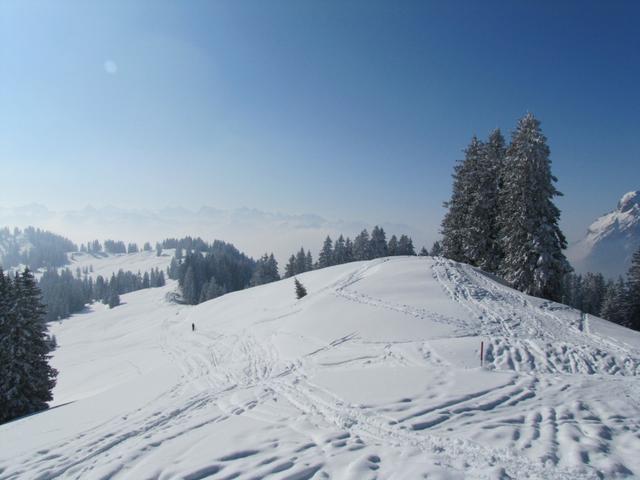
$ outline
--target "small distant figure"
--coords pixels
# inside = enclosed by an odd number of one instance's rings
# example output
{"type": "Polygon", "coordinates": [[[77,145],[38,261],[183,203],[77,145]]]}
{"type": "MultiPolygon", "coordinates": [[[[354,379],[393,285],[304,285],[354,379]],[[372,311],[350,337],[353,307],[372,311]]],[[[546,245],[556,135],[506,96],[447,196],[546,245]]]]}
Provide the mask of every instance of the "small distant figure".
{"type": "Polygon", "coordinates": [[[192,331],[195,331],[195,325],[196,324],[192,323],[192,331]]]}

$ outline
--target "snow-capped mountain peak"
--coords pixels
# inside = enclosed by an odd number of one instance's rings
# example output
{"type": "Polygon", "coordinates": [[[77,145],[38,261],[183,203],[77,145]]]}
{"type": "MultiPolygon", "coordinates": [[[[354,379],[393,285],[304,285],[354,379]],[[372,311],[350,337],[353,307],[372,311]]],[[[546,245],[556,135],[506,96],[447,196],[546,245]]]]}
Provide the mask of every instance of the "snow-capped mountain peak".
{"type": "Polygon", "coordinates": [[[616,209],[598,218],[590,225],[584,238],[570,248],[568,255],[574,266],[578,272],[599,272],[611,277],[625,274],[629,266],[631,257],[640,245],[640,190],[625,193],[618,202],[616,209]]]}
{"type": "Polygon", "coordinates": [[[627,193],[622,197],[618,203],[617,210],[624,213],[632,210],[636,210],[640,209],[640,190],[636,191],[632,191],[627,193]]]}

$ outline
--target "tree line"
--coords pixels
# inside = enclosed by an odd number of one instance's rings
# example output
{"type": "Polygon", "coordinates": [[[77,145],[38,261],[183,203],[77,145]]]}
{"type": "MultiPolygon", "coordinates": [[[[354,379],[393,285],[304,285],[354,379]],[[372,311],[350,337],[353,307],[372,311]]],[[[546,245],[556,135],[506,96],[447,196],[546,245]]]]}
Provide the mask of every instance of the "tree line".
{"type": "Polygon", "coordinates": [[[182,299],[185,303],[193,305],[215,298],[225,293],[240,290],[249,287],[257,267],[257,262],[240,251],[232,244],[217,240],[209,244],[198,238],[185,237],[184,239],[169,239],[161,243],[164,248],[176,248],[175,253],[168,270],[169,278],[177,280],[182,294],[182,299]]]}
{"type": "Polygon", "coordinates": [[[500,276],[515,288],[528,294],[556,301],[562,300],[565,276],[572,270],[562,251],[568,244],[558,224],[560,212],[553,202],[554,197],[561,195],[554,185],[557,180],[551,173],[550,151],[537,119],[530,113],[519,120],[508,147],[499,129],[493,131],[485,142],[474,136],[465,151],[465,158],[454,167],[452,196],[445,206],[448,210],[442,223],[442,252],[445,257],[473,265],[500,276]]]}
{"type": "Polygon", "coordinates": [[[86,274],[82,276],[78,270],[75,277],[70,269],[66,268],[60,271],[56,269],[49,269],[44,272],[38,283],[46,310],[44,317],[46,321],[64,319],[75,313],[82,311],[86,305],[98,300],[112,308],[120,304],[120,295],[143,289],[164,286],[166,282],[164,272],[156,268],[144,273],[119,270],[107,279],[99,274],[95,280],[86,274]]]}
{"type": "Polygon", "coordinates": [[[589,314],[595,315],[621,325],[640,331],[640,248],[632,258],[632,262],[626,278],[620,277],[616,280],[606,280],[601,273],[588,273],[584,275],[569,274],[565,277],[562,302],[589,314]]]}
{"type": "Polygon", "coordinates": [[[7,227],[0,229],[0,260],[6,269],[23,265],[34,271],[41,268],[54,267],[60,267],[68,263],[67,253],[77,251],[77,246],[67,238],[44,230],[28,227],[23,230],[16,228],[12,231],[7,227]]]}
{"type": "MultiPolygon", "coordinates": [[[[387,242],[386,233],[382,227],[374,226],[370,235],[367,229],[362,230],[352,241],[349,237],[339,236],[334,243],[330,236],[326,237],[319,253],[317,262],[313,262],[311,252],[303,248],[290,256],[285,267],[284,277],[287,278],[315,269],[357,261],[374,259],[388,256],[417,255],[411,238],[403,234],[399,238],[393,234],[387,242]]],[[[419,255],[428,255],[426,248],[422,247],[419,255]]],[[[437,241],[433,248],[439,252],[439,245],[437,241]]]]}
{"type": "MultiPolygon", "coordinates": [[[[103,246],[98,239],[80,245],[80,251],[84,253],[97,254],[103,253],[112,254],[125,254],[138,253],[140,250],[137,243],[133,242],[125,244],[125,241],[106,239],[103,246]]],[[[152,251],[153,249],[150,242],[145,242],[142,247],[142,251],[152,251]]]]}
{"type": "Polygon", "coordinates": [[[52,399],[52,390],[56,382],[57,371],[48,364],[53,345],[48,335],[45,320],[45,308],[40,299],[40,293],[33,276],[28,268],[13,277],[6,275],[0,268],[0,423],[48,408],[47,402],[52,399]]]}

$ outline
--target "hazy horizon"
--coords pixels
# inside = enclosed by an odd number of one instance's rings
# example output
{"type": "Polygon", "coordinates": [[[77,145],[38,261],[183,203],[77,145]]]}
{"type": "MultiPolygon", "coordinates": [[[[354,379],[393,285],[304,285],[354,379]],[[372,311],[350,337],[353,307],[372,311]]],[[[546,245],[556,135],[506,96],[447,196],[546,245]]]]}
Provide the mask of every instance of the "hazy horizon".
{"type": "Polygon", "coordinates": [[[268,211],[311,212],[327,218],[355,219],[370,224],[391,220],[425,230],[430,241],[436,236],[451,189],[451,172],[474,133],[483,138],[498,126],[508,139],[519,118],[530,110],[540,119],[551,149],[552,168],[563,196],[556,199],[567,238],[577,240],[592,220],[612,208],[623,193],[640,188],[639,89],[638,3],[564,2],[523,3],[503,2],[409,2],[400,6],[385,2],[153,2],[65,2],[6,1],[0,7],[0,159],[4,178],[0,205],[42,204],[54,210],[69,210],[89,204],[142,208],[175,205],[196,208],[205,204],[228,210],[244,205],[268,211]]]}

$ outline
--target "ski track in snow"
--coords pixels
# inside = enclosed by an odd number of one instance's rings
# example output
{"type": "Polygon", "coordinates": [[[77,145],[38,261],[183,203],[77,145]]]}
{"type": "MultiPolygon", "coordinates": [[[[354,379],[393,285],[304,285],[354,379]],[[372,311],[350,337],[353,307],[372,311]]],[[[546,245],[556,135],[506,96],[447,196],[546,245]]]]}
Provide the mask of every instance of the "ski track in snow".
{"type": "MultiPolygon", "coordinates": [[[[184,307],[159,299],[152,323],[158,348],[178,372],[178,380],[152,399],[132,409],[33,451],[26,444],[21,454],[6,459],[0,451],[0,479],[100,478],[221,479],[423,478],[427,473],[438,478],[595,478],[640,475],[640,463],[634,458],[640,449],[639,385],[640,353],[621,341],[592,333],[587,318],[564,306],[528,297],[500,285],[473,268],[440,258],[426,259],[380,259],[348,266],[301,301],[266,309],[236,326],[214,322],[206,325],[200,316],[195,334],[189,328],[195,314],[208,306],[184,307]],[[463,367],[443,346],[443,337],[379,339],[370,336],[364,327],[325,341],[316,334],[293,329],[305,312],[320,308],[321,302],[337,303],[350,311],[381,312],[409,322],[426,323],[456,332],[451,339],[485,344],[485,368],[463,367]],[[429,302],[382,297],[363,283],[379,278],[383,283],[385,269],[401,269],[405,264],[422,272],[426,281],[432,281],[466,316],[429,308],[429,302]],[[392,400],[372,394],[365,402],[348,400],[350,388],[330,388],[326,382],[354,372],[400,372],[404,370],[429,375],[428,388],[414,388],[392,400]],[[292,344],[306,347],[301,353],[282,352],[279,342],[287,335],[300,337],[292,344]],[[476,375],[488,381],[460,383],[476,375]]],[[[209,303],[220,312],[234,299],[226,296],[209,303]]],[[[251,289],[234,295],[239,303],[251,297],[251,289]]],[[[294,295],[289,283],[261,288],[286,288],[287,295],[294,295]]],[[[300,277],[305,284],[316,272],[300,277]]],[[[392,380],[381,376],[378,383],[392,380]]]]}

